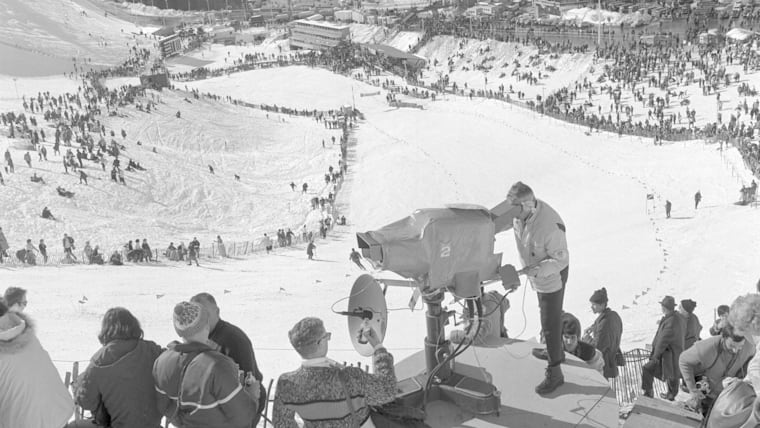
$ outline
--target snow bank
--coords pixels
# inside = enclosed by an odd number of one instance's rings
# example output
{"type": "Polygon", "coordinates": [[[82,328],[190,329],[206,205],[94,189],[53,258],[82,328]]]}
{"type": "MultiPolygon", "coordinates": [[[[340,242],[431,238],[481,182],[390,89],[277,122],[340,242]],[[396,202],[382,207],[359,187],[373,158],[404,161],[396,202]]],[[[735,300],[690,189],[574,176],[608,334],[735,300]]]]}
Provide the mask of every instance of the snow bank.
{"type": "Polygon", "coordinates": [[[193,15],[197,15],[197,12],[190,12],[172,9],[163,9],[153,6],[148,6],[141,3],[131,3],[126,1],[121,3],[121,7],[126,8],[132,15],[152,16],[177,17],[193,15]]]}

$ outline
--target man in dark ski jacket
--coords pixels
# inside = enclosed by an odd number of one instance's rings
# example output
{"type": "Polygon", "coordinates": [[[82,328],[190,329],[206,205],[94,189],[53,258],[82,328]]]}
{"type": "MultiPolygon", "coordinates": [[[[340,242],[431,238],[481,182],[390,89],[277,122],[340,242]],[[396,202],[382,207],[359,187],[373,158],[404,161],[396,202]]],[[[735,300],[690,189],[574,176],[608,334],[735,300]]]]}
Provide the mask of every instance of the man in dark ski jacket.
{"type": "Polygon", "coordinates": [[[683,325],[675,311],[675,299],[671,296],[665,296],[660,303],[662,308],[663,316],[659,322],[658,329],[652,343],[652,350],[649,361],[642,368],[642,387],[645,396],[653,397],[653,379],[657,378],[666,382],[668,389],[667,393],[661,394],[661,398],[673,401],[678,392],[678,382],[680,377],[679,364],[679,359],[684,347],[684,338],[683,325]]]}
{"type": "MultiPolygon", "coordinates": [[[[251,373],[258,382],[262,382],[263,376],[258,367],[251,341],[244,331],[238,327],[220,318],[220,310],[214,297],[210,294],[203,292],[192,297],[191,302],[197,303],[203,307],[209,315],[209,346],[232,359],[245,374],[251,373]]],[[[258,410],[251,426],[255,428],[266,405],[266,389],[261,384],[258,410]]]]}
{"type": "Polygon", "coordinates": [[[606,288],[595,290],[590,299],[593,314],[598,314],[593,324],[586,331],[583,340],[592,345],[601,352],[604,363],[603,370],[604,377],[608,379],[617,377],[619,373],[616,361],[616,357],[620,352],[620,345],[623,328],[620,316],[614,311],[607,307],[608,299],[606,288]]]}

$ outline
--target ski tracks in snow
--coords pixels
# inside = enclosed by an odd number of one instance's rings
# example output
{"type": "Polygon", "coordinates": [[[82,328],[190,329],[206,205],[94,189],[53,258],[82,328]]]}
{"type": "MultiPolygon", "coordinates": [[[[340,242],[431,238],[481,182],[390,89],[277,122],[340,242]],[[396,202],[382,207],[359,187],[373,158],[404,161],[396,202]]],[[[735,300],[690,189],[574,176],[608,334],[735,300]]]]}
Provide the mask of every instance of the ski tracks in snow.
{"type": "Polygon", "coordinates": [[[438,167],[440,171],[444,172],[455,186],[454,188],[456,193],[457,199],[455,200],[462,200],[463,196],[460,190],[460,184],[450,170],[444,166],[441,162],[424,149],[411,143],[403,138],[395,137],[385,130],[376,125],[366,117],[364,124],[369,125],[369,126],[395,143],[405,145],[413,148],[420,152],[434,164],[438,167]]]}

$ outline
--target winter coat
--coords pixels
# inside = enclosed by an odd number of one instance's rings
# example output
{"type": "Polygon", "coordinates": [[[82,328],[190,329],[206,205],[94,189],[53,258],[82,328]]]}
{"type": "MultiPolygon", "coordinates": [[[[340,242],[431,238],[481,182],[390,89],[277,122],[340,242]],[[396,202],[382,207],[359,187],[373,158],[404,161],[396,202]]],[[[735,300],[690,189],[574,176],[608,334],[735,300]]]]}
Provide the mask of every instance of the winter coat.
{"type": "Polygon", "coordinates": [[[1,230],[0,233],[0,252],[7,250],[9,247],[7,240],[3,232],[1,230]]]}
{"type": "Polygon", "coordinates": [[[569,256],[566,239],[566,229],[564,223],[556,211],[543,201],[537,199],[537,206],[534,213],[524,222],[518,218],[513,219],[514,233],[517,247],[523,267],[529,267],[528,277],[534,290],[541,293],[550,293],[558,291],[563,287],[560,272],[569,265],[569,256]]]}
{"type": "Polygon", "coordinates": [[[75,400],[82,408],[96,414],[95,410],[102,405],[111,417],[111,427],[116,428],[160,428],[161,416],[156,406],[156,394],[152,374],[153,364],[161,352],[161,347],[151,341],[133,339],[131,340],[113,340],[105,345],[93,355],[88,367],[75,382],[75,400]]]}
{"type": "Polygon", "coordinates": [[[602,353],[604,364],[603,374],[605,378],[614,378],[618,376],[619,372],[615,356],[619,352],[621,339],[623,329],[621,317],[614,311],[609,308],[605,308],[603,312],[599,314],[591,327],[591,336],[589,342],[592,345],[602,353]]]}
{"type": "Polygon", "coordinates": [[[381,405],[395,400],[396,380],[392,355],[381,347],[374,351],[373,362],[375,370],[373,374],[368,373],[357,367],[346,367],[326,358],[306,360],[298,370],[280,375],[277,384],[272,415],[273,426],[279,428],[295,428],[299,426],[295,420],[296,413],[302,419],[304,428],[356,428],[365,424],[369,418],[369,405],[381,405]],[[349,395],[353,405],[353,414],[348,406],[347,395],[349,395]]]}
{"type": "Polygon", "coordinates": [[[262,382],[263,376],[258,367],[251,341],[245,333],[238,327],[225,321],[220,319],[214,328],[209,334],[210,347],[229,357],[238,365],[240,370],[252,373],[256,380],[262,382]]]}
{"type": "Polygon", "coordinates": [[[749,340],[745,341],[740,351],[735,355],[726,349],[721,336],[712,336],[695,344],[681,354],[679,361],[680,371],[686,384],[691,392],[697,389],[695,378],[701,376],[705,376],[709,379],[710,389],[709,397],[716,398],[723,389],[722,380],[729,377],[744,377],[746,370],[746,366],[755,353],[754,345],[749,340]]]}
{"type": "Polygon", "coordinates": [[[700,339],[700,334],[702,327],[697,316],[692,313],[688,313],[684,315],[679,312],[679,316],[683,324],[684,332],[684,350],[689,349],[696,342],[700,339]]]}
{"type": "Polygon", "coordinates": [[[684,337],[682,324],[676,312],[665,316],[660,320],[657,332],[652,343],[652,351],[649,359],[657,363],[656,378],[663,380],[667,379],[674,380],[680,378],[679,363],[679,358],[684,348],[684,337]]]}
{"type": "Polygon", "coordinates": [[[257,412],[257,404],[240,383],[237,365],[231,359],[201,343],[185,343],[171,342],[166,351],[159,356],[154,365],[153,370],[159,412],[171,420],[172,424],[181,428],[249,428],[257,412]],[[180,411],[176,412],[178,397],[180,402],[180,411]],[[186,365],[186,371],[181,378],[182,369],[186,365]]]}
{"type": "Polygon", "coordinates": [[[0,428],[62,428],[72,416],[74,411],[74,404],[47,352],[41,345],[36,336],[31,320],[25,314],[9,312],[0,319],[10,321],[11,327],[0,331],[0,428]]]}

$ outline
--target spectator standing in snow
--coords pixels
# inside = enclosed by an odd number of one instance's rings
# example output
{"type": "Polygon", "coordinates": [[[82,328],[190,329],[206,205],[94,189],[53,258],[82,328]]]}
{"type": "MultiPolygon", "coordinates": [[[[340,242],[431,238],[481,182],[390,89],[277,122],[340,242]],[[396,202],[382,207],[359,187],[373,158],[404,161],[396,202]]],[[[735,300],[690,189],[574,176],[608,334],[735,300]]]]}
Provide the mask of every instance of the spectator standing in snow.
{"type": "Polygon", "coordinates": [[[23,158],[24,160],[27,164],[30,169],[31,167],[31,156],[29,152],[28,151],[24,154],[23,158]]]}
{"type": "Polygon", "coordinates": [[[82,184],[82,183],[86,185],[88,184],[87,181],[87,175],[84,171],[80,169],[79,174],[79,183],[82,184]]]}
{"type": "Polygon", "coordinates": [[[93,355],[87,368],[74,382],[74,395],[76,403],[85,410],[89,410],[93,416],[93,420],[87,419],[70,424],[68,428],[80,428],[98,426],[159,428],[161,424],[161,416],[156,406],[157,401],[152,372],[154,363],[162,351],[160,345],[143,339],[143,331],[138,320],[126,309],[121,307],[115,307],[108,310],[103,317],[101,330],[97,337],[102,347],[93,355]]]}
{"type": "Polygon", "coordinates": [[[309,241],[308,245],[307,246],[306,252],[309,260],[313,260],[313,258],[315,254],[316,246],[313,241],[309,241]]]}
{"type": "Polygon", "coordinates": [[[43,262],[46,263],[48,262],[47,247],[43,239],[40,239],[39,245],[38,246],[40,254],[43,256],[43,262]]]}
{"type": "Polygon", "coordinates": [[[146,238],[144,238],[141,246],[143,259],[152,262],[154,261],[152,251],[148,243],[146,238]]]}
{"type": "Polygon", "coordinates": [[[9,311],[7,306],[0,300],[0,386],[0,426],[5,427],[41,428],[64,427],[74,413],[74,404],[47,352],[42,346],[37,338],[34,325],[30,318],[22,313],[9,311]]]}
{"type": "Polygon", "coordinates": [[[666,200],[665,205],[666,218],[670,218],[671,214],[671,210],[672,206],[671,202],[668,200],[666,200]]]}
{"type": "MultiPolygon", "coordinates": [[[[193,296],[191,301],[204,307],[209,315],[209,340],[208,345],[212,348],[231,358],[246,375],[251,374],[260,384],[263,380],[263,376],[258,367],[251,341],[247,335],[238,327],[220,318],[220,310],[214,297],[210,294],[204,292],[193,296]]],[[[251,426],[255,428],[266,405],[266,389],[261,385],[257,412],[251,426]]]]}
{"type": "Polygon", "coordinates": [[[199,241],[194,237],[192,241],[188,244],[188,265],[192,265],[193,259],[196,263],[196,266],[200,266],[198,262],[200,245],[199,241]]]}
{"type": "Polygon", "coordinates": [[[271,251],[272,249],[272,242],[271,240],[265,232],[263,240],[263,244],[266,250],[266,251],[268,255],[271,251]]]}
{"type": "Polygon", "coordinates": [[[694,196],[695,206],[695,211],[698,207],[699,203],[700,203],[702,198],[701,191],[698,190],[695,194],[694,196]]]}
{"type": "Polygon", "coordinates": [[[75,248],[73,238],[64,233],[64,236],[62,241],[63,245],[64,255],[69,257],[75,261],[77,260],[76,256],[72,253],[75,248]]]}
{"type": "Polygon", "coordinates": [[[6,168],[6,173],[13,173],[15,172],[14,165],[9,149],[6,149],[4,156],[7,165],[6,168]]]}

